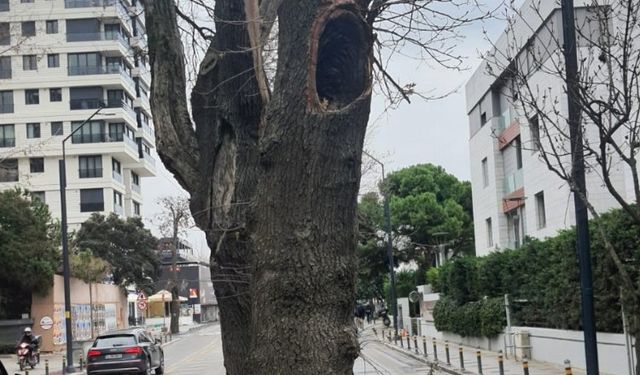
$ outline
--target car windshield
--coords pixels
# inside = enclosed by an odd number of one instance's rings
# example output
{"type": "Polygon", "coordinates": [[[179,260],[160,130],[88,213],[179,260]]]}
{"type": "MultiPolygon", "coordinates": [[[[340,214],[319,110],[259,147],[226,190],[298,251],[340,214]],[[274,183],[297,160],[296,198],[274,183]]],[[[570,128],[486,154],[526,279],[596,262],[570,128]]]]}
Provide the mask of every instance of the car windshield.
{"type": "Polygon", "coordinates": [[[134,335],[117,335],[113,336],[109,336],[99,337],[96,341],[94,347],[99,348],[118,347],[127,346],[131,346],[136,345],[136,341],[134,335]]]}

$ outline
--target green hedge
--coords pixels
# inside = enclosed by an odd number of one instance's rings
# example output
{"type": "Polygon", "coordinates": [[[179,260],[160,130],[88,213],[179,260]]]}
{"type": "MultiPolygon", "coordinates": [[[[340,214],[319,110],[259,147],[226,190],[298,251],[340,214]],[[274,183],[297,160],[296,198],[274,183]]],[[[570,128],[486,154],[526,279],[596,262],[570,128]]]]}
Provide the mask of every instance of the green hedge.
{"type": "MultiPolygon", "coordinates": [[[[435,305],[434,315],[436,327],[463,335],[486,336],[500,332],[504,325],[503,295],[508,293],[513,301],[521,301],[513,303],[513,324],[551,328],[580,330],[580,289],[574,229],[559,232],[555,237],[544,240],[529,240],[519,249],[496,252],[484,257],[470,257],[454,260],[439,268],[437,287],[444,298],[435,305]],[[480,311],[483,317],[476,317],[480,308],[477,304],[486,304],[490,302],[495,309],[480,311]],[[495,323],[487,327],[492,318],[495,323]]],[[[620,281],[617,269],[613,263],[593,222],[590,225],[596,321],[597,329],[604,332],[622,332],[620,308],[620,281]]],[[[616,210],[602,216],[600,220],[621,258],[626,261],[627,269],[636,282],[640,284],[640,229],[622,210],[616,210]]],[[[637,316],[640,311],[632,306],[624,306],[630,316],[637,316]]]]}
{"type": "Polygon", "coordinates": [[[484,299],[474,302],[470,302],[460,306],[452,298],[444,297],[436,303],[433,313],[436,329],[443,331],[453,332],[462,336],[480,336],[493,337],[501,332],[505,324],[505,316],[501,298],[484,299]]]}

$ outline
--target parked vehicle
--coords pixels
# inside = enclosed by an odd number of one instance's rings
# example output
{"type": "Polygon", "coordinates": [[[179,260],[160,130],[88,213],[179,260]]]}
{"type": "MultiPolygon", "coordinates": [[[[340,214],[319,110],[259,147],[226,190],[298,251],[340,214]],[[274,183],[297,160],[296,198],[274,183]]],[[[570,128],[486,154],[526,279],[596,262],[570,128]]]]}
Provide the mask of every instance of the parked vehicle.
{"type": "Polygon", "coordinates": [[[155,374],[160,375],[164,373],[164,354],[159,340],[154,340],[150,333],[141,328],[133,328],[131,329],[107,332],[97,337],[87,354],[87,374],[151,374],[155,369],[155,374]]]}

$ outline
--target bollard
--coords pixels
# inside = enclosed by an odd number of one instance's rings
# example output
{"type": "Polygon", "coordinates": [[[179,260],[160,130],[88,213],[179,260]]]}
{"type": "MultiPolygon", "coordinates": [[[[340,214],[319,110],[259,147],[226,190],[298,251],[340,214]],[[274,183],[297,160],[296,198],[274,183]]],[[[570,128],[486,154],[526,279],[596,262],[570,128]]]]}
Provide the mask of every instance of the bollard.
{"type": "Polygon", "coordinates": [[[45,375],[49,375],[49,363],[48,359],[45,359],[45,375]]]}
{"type": "Polygon", "coordinates": [[[499,351],[498,359],[499,373],[500,375],[504,375],[504,367],[502,350],[499,351]]]}
{"type": "Polygon", "coordinates": [[[476,353],[478,369],[478,374],[481,375],[483,374],[482,367],[481,351],[479,350],[477,350],[476,353]]]}
{"type": "Polygon", "coordinates": [[[433,339],[433,343],[434,359],[436,361],[438,361],[437,344],[435,336],[433,339]]]}
{"type": "Polygon", "coordinates": [[[419,352],[417,340],[417,336],[414,336],[414,342],[415,354],[419,354],[419,352]]]}
{"type": "Polygon", "coordinates": [[[79,359],[80,370],[83,370],[84,361],[83,360],[82,355],[79,359]]]}
{"type": "Polygon", "coordinates": [[[410,352],[411,348],[411,339],[410,335],[407,334],[406,338],[407,340],[407,348],[410,352]]]}
{"type": "Polygon", "coordinates": [[[401,348],[404,348],[404,344],[403,337],[400,337],[399,340],[401,348]]]}
{"type": "Polygon", "coordinates": [[[29,370],[27,369],[23,370],[25,371],[25,375],[29,375],[29,370]]]}
{"type": "Polygon", "coordinates": [[[427,341],[425,336],[422,336],[423,344],[423,348],[424,356],[427,357],[427,343],[426,343],[427,341]]]}
{"type": "Polygon", "coordinates": [[[66,372],[66,357],[63,356],[62,363],[62,373],[65,374],[66,372]]]}
{"type": "Polygon", "coordinates": [[[461,370],[463,370],[465,369],[464,364],[464,360],[463,347],[461,346],[459,346],[459,352],[460,366],[461,370]]]}
{"type": "Polygon", "coordinates": [[[565,375],[572,375],[572,370],[570,361],[568,359],[564,361],[565,367],[565,375]]]}
{"type": "Polygon", "coordinates": [[[447,365],[451,365],[450,360],[449,346],[448,341],[445,341],[445,347],[446,361],[447,365]]]}
{"type": "Polygon", "coordinates": [[[395,332],[393,335],[394,339],[394,344],[397,345],[398,345],[398,336],[395,332]]]}
{"type": "Polygon", "coordinates": [[[526,358],[524,358],[522,362],[523,370],[524,375],[529,375],[529,369],[528,362],[526,358]]]}

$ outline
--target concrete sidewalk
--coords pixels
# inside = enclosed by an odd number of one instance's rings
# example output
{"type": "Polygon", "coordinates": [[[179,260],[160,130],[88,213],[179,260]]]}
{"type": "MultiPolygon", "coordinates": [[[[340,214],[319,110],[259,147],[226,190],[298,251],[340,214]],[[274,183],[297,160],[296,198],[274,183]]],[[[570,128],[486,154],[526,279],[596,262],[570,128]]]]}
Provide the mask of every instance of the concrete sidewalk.
{"type": "MultiPolygon", "coordinates": [[[[481,350],[439,340],[435,341],[436,352],[434,352],[434,338],[418,337],[416,341],[412,336],[407,344],[407,337],[402,338],[402,343],[389,338],[390,330],[379,327],[368,326],[367,330],[375,330],[375,338],[384,343],[387,348],[403,353],[425,363],[432,364],[437,368],[445,372],[457,375],[468,374],[500,375],[499,360],[500,353],[489,351],[481,350]],[[449,358],[447,361],[447,345],[449,350],[449,358]],[[480,351],[480,364],[477,358],[480,351]],[[417,349],[415,344],[417,341],[417,349]]],[[[537,361],[528,361],[528,373],[532,375],[559,375],[565,373],[565,367],[537,361]]],[[[505,375],[512,375],[525,374],[523,363],[512,358],[503,358],[502,362],[505,375]]],[[[581,370],[573,369],[572,374],[577,375],[586,374],[581,370]]]]}

